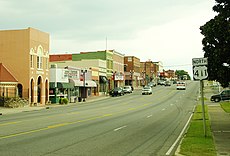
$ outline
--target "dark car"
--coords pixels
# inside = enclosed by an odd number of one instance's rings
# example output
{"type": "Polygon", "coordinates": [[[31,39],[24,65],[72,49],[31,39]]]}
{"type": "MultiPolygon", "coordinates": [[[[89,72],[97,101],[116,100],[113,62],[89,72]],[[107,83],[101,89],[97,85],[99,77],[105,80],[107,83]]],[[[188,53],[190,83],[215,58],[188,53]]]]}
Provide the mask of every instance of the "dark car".
{"type": "Polygon", "coordinates": [[[121,87],[117,87],[115,88],[108,93],[112,96],[120,96],[124,95],[124,91],[121,87]]]}
{"type": "Polygon", "coordinates": [[[212,95],[210,100],[216,102],[218,102],[222,100],[230,100],[230,90],[224,90],[218,94],[214,95],[212,95]]]}
{"type": "Polygon", "coordinates": [[[150,82],[149,81],[148,86],[152,87],[156,87],[156,83],[154,82],[150,82]]]}

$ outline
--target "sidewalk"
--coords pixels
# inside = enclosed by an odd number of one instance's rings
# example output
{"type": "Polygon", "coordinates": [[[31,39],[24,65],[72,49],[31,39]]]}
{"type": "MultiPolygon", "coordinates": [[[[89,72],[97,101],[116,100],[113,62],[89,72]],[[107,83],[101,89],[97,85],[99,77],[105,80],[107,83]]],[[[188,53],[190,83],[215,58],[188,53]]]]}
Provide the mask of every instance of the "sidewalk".
{"type": "Polygon", "coordinates": [[[211,130],[213,134],[215,145],[217,152],[217,156],[230,156],[230,114],[225,112],[221,107],[219,103],[215,103],[210,101],[210,99],[211,95],[216,94],[210,87],[206,87],[204,91],[205,92],[205,96],[207,99],[205,102],[206,105],[207,103],[209,116],[210,118],[211,126],[211,130]]]}
{"type": "Polygon", "coordinates": [[[35,111],[43,109],[47,109],[51,107],[62,107],[72,105],[77,105],[85,103],[88,103],[94,101],[102,100],[110,97],[111,96],[102,95],[100,96],[94,96],[86,98],[85,102],[82,102],[70,103],[66,105],[54,104],[38,106],[31,106],[27,105],[24,107],[16,108],[12,108],[0,107],[0,116],[8,114],[20,113],[21,112],[35,111]]]}
{"type": "Polygon", "coordinates": [[[214,105],[208,105],[208,110],[211,123],[211,130],[213,134],[216,148],[218,156],[230,156],[230,114],[225,112],[218,103],[214,105]]]}

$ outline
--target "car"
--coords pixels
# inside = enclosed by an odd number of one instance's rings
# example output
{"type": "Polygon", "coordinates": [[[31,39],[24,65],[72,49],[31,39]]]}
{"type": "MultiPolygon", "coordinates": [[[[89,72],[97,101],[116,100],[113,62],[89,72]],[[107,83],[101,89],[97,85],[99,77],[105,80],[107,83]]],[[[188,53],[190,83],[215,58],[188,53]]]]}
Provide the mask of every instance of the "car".
{"type": "Polygon", "coordinates": [[[183,81],[178,81],[176,85],[177,90],[186,90],[186,83],[183,81]]]}
{"type": "Polygon", "coordinates": [[[150,82],[149,81],[148,86],[153,87],[157,86],[156,85],[156,83],[154,82],[150,82]]]}
{"type": "Polygon", "coordinates": [[[159,80],[158,83],[158,85],[165,85],[165,80],[159,80]]]}
{"type": "Polygon", "coordinates": [[[165,86],[171,86],[171,82],[169,81],[165,81],[165,86]]]}
{"type": "Polygon", "coordinates": [[[142,91],[142,95],[147,95],[152,94],[152,88],[150,86],[147,86],[143,87],[142,91]]]}
{"type": "Polygon", "coordinates": [[[123,88],[121,87],[117,87],[113,89],[109,92],[109,95],[114,96],[121,96],[125,94],[123,88]]]}
{"type": "Polygon", "coordinates": [[[132,93],[132,87],[130,86],[125,86],[123,87],[124,93],[132,93]]]}
{"type": "Polygon", "coordinates": [[[225,90],[221,91],[219,94],[212,95],[210,100],[216,102],[218,102],[222,100],[222,101],[226,100],[230,100],[230,90],[225,90]]]}

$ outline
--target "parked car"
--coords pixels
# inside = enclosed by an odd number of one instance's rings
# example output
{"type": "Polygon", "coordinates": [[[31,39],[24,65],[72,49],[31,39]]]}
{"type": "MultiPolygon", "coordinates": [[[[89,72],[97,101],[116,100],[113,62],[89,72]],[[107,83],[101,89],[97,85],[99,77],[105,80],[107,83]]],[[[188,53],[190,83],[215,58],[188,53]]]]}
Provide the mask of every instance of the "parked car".
{"type": "Polygon", "coordinates": [[[178,81],[177,84],[177,88],[176,86],[177,90],[186,90],[186,83],[183,81],[178,81]]]}
{"type": "Polygon", "coordinates": [[[112,96],[120,96],[124,95],[124,91],[122,87],[117,87],[113,89],[108,93],[112,96]]]}
{"type": "Polygon", "coordinates": [[[152,87],[148,86],[144,86],[146,87],[143,87],[142,91],[142,95],[147,95],[152,94],[152,87]]]}
{"type": "Polygon", "coordinates": [[[221,91],[219,94],[213,95],[212,95],[210,100],[216,102],[218,102],[222,100],[224,101],[225,100],[230,100],[230,90],[225,90],[221,91]]]}
{"type": "Polygon", "coordinates": [[[149,81],[148,86],[153,87],[157,86],[156,85],[156,83],[154,82],[150,82],[149,81]]]}
{"type": "Polygon", "coordinates": [[[171,82],[169,81],[165,81],[165,86],[171,86],[171,82]]]}
{"type": "Polygon", "coordinates": [[[132,93],[132,91],[133,91],[131,86],[125,86],[123,87],[124,93],[132,93]]]}

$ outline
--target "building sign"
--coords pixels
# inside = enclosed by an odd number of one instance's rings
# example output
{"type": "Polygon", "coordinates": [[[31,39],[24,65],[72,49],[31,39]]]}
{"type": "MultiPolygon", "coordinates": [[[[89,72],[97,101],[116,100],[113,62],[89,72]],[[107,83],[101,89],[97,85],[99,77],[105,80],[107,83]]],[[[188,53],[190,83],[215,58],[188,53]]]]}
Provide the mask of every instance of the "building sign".
{"type": "Polygon", "coordinates": [[[118,73],[114,75],[114,80],[117,80],[115,81],[120,80],[124,80],[124,77],[122,73],[118,73]]]}

